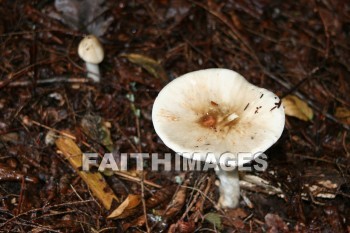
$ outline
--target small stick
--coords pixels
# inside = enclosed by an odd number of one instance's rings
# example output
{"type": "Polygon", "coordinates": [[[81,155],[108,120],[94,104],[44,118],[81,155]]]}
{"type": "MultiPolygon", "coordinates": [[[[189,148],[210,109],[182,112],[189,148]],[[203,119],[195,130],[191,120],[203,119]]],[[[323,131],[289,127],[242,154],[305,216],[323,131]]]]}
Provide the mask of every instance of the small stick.
{"type": "MultiPolygon", "coordinates": [[[[311,107],[316,111],[324,115],[325,117],[334,122],[341,125],[344,129],[350,130],[350,127],[346,125],[341,122],[336,118],[330,114],[328,113],[324,113],[319,106],[318,106],[311,100],[305,97],[303,94],[296,90],[294,93],[296,96],[303,100],[307,102],[307,104],[311,107]]],[[[292,88],[290,84],[282,80],[270,72],[265,69],[261,64],[260,67],[266,75],[272,79],[273,80],[277,82],[282,86],[287,89],[291,89],[292,88]]]]}
{"type": "MultiPolygon", "coordinates": [[[[37,86],[38,85],[42,85],[56,83],[88,83],[90,82],[89,79],[85,78],[71,78],[67,76],[58,76],[53,78],[47,79],[40,79],[36,81],[37,86]]],[[[12,82],[7,85],[10,87],[22,87],[31,85],[33,82],[29,80],[25,81],[18,81],[12,82]]]]}
{"type": "Polygon", "coordinates": [[[54,132],[69,138],[73,140],[76,140],[76,137],[72,135],[56,129],[50,127],[42,124],[34,120],[27,119],[30,121],[28,123],[30,124],[31,123],[35,125],[39,126],[48,130],[50,130],[54,132]]]}
{"type": "MultiPolygon", "coordinates": [[[[117,171],[114,171],[114,175],[115,174],[122,177],[123,178],[133,181],[137,182],[141,182],[141,179],[137,177],[134,177],[125,173],[117,171]]],[[[146,184],[153,187],[161,189],[163,187],[159,185],[150,181],[146,180],[144,180],[144,184],[146,184]]]]}
{"type": "Polygon", "coordinates": [[[147,233],[151,233],[151,229],[148,222],[147,213],[145,197],[144,190],[145,190],[144,181],[144,173],[142,170],[141,179],[141,191],[142,203],[144,215],[146,228],[147,229],[147,233]]]}
{"type": "MultiPolygon", "coordinates": [[[[75,136],[72,135],[67,133],[50,127],[42,124],[38,122],[33,120],[27,119],[29,124],[31,123],[46,129],[57,133],[61,135],[71,139],[75,141],[77,140],[75,136]]],[[[81,143],[89,148],[93,151],[97,153],[97,150],[92,147],[91,145],[84,141],[81,141],[81,143]]]]}

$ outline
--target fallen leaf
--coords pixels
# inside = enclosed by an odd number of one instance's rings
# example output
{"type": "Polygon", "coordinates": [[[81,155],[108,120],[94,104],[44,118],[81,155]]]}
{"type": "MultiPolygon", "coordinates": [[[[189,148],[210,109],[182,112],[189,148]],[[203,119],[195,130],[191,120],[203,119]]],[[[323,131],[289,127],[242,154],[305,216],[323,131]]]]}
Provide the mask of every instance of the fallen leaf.
{"type": "Polygon", "coordinates": [[[226,213],[222,220],[222,224],[228,226],[234,227],[239,229],[243,229],[244,227],[244,223],[243,219],[247,217],[248,215],[244,210],[240,208],[235,208],[237,209],[230,209],[226,210],[226,213]]]}
{"type": "Polygon", "coordinates": [[[81,125],[83,132],[87,135],[92,139],[100,143],[106,147],[109,151],[110,152],[112,152],[114,147],[113,148],[113,143],[112,141],[110,132],[105,123],[103,119],[99,116],[88,114],[86,115],[85,115],[81,121],[81,125]]]}
{"type": "Polygon", "coordinates": [[[131,217],[135,217],[138,216],[143,213],[142,205],[140,205],[135,208],[131,209],[124,209],[124,211],[118,216],[112,218],[114,219],[123,219],[133,216],[131,217]]]}
{"type": "Polygon", "coordinates": [[[204,216],[204,219],[213,224],[215,227],[216,228],[220,230],[222,228],[221,221],[221,216],[219,214],[215,213],[209,213],[204,216]]]}
{"type": "Polygon", "coordinates": [[[139,195],[129,194],[127,198],[106,218],[115,218],[120,216],[125,210],[132,209],[136,207],[140,204],[141,200],[141,196],[139,195]]]}
{"type": "Polygon", "coordinates": [[[171,199],[176,189],[176,187],[175,185],[172,185],[168,186],[156,191],[151,197],[146,200],[146,207],[149,208],[153,208],[164,203],[165,202],[171,199]]]}
{"type": "Polygon", "coordinates": [[[143,55],[130,53],[131,54],[124,54],[120,56],[126,57],[130,62],[139,65],[146,70],[152,75],[157,78],[159,78],[163,80],[165,82],[169,81],[168,80],[167,74],[163,68],[158,62],[151,58],[143,55]]]}
{"type": "Polygon", "coordinates": [[[297,97],[292,95],[289,95],[282,99],[282,102],[285,109],[285,114],[289,116],[292,116],[304,121],[308,121],[312,120],[313,116],[313,110],[302,100],[297,97]]]}
{"type": "MultiPolygon", "coordinates": [[[[172,195],[173,196],[176,189],[176,185],[172,185],[165,187],[155,192],[151,197],[146,200],[146,208],[148,209],[152,209],[157,206],[161,205],[167,201],[172,199],[172,195]]],[[[157,226],[157,231],[154,232],[160,232],[160,228],[165,227],[163,228],[167,228],[168,224],[166,220],[163,219],[167,219],[155,214],[158,211],[154,211],[154,213],[150,214],[148,214],[148,219],[149,223],[151,223],[157,226]]],[[[142,215],[136,219],[132,221],[128,221],[127,223],[123,224],[123,228],[125,232],[129,227],[134,226],[140,226],[144,225],[145,221],[145,217],[146,216],[142,215]]],[[[123,219],[130,216],[134,216],[138,214],[140,214],[141,208],[141,206],[137,206],[136,208],[132,209],[125,209],[122,214],[121,214],[115,218],[118,219],[123,219]]]]}
{"type": "Polygon", "coordinates": [[[172,224],[169,228],[168,233],[189,233],[196,232],[196,226],[194,221],[189,221],[179,220],[176,224],[172,224]]]}
{"type": "Polygon", "coordinates": [[[241,208],[237,208],[235,209],[231,209],[227,210],[227,212],[226,216],[231,218],[232,219],[238,218],[243,219],[247,217],[249,215],[241,208]]]}
{"type": "Polygon", "coordinates": [[[268,227],[268,232],[281,232],[281,233],[285,232],[289,232],[289,229],[287,225],[279,215],[275,214],[272,214],[270,213],[265,216],[265,222],[268,227]]]}
{"type": "Polygon", "coordinates": [[[50,16],[57,19],[61,21],[72,28],[76,30],[82,29],[86,29],[89,33],[98,36],[102,36],[108,29],[110,25],[114,20],[112,16],[107,16],[108,10],[112,7],[104,0],[83,0],[85,1],[77,0],[55,0],[55,7],[60,14],[58,15],[50,13],[50,16]]]}
{"type": "Polygon", "coordinates": [[[181,187],[180,185],[180,187],[174,195],[171,202],[170,202],[165,210],[156,210],[153,212],[164,217],[171,217],[180,211],[184,205],[186,200],[187,192],[187,186],[189,182],[187,179],[181,187]]]}
{"type": "Polygon", "coordinates": [[[345,107],[337,107],[335,113],[335,117],[339,119],[342,123],[350,125],[350,109],[349,109],[345,107]]]}
{"type": "Polygon", "coordinates": [[[57,139],[55,143],[59,150],[63,153],[64,157],[68,160],[71,165],[78,174],[88,186],[91,190],[94,195],[100,200],[104,207],[108,210],[110,209],[113,201],[114,200],[118,201],[118,199],[108,185],[105,180],[101,173],[97,172],[92,173],[83,171],[81,171],[82,163],[82,153],[80,149],[72,139],[64,137],[61,137],[57,139]]]}
{"type": "Polygon", "coordinates": [[[124,223],[123,223],[122,227],[124,233],[125,232],[131,227],[135,227],[136,226],[140,227],[144,225],[146,221],[145,215],[142,215],[132,221],[128,221],[124,223]]]}

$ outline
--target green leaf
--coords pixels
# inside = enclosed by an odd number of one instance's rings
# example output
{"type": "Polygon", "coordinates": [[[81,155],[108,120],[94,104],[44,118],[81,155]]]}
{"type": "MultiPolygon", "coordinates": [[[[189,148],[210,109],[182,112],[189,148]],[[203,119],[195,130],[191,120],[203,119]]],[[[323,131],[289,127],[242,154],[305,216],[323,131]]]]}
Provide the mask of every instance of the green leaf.
{"type": "Polygon", "coordinates": [[[215,213],[209,213],[205,215],[205,220],[206,220],[214,225],[217,229],[221,230],[222,228],[221,216],[219,214],[215,213]]]}
{"type": "Polygon", "coordinates": [[[164,81],[164,82],[168,82],[168,77],[165,71],[161,65],[155,60],[149,57],[139,54],[129,53],[131,54],[122,54],[121,56],[125,57],[131,62],[140,66],[146,70],[152,75],[155,77],[160,79],[164,81]]]}

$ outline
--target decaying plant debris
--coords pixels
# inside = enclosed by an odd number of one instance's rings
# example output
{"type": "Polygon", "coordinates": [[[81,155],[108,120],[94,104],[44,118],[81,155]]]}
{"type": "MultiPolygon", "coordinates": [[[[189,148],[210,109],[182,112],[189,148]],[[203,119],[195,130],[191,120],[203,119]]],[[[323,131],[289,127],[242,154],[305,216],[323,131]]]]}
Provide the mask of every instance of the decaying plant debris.
{"type": "Polygon", "coordinates": [[[0,1],[0,188],[0,230],[6,232],[261,232],[350,232],[350,95],[350,4],[345,1],[273,1],[269,0],[189,1],[162,0],[154,1],[85,1],[96,11],[82,17],[80,1],[0,1]],[[68,137],[81,151],[104,153],[114,151],[117,159],[119,153],[148,152],[170,152],[159,139],[152,126],[151,117],[152,104],[157,94],[167,82],[187,72],[212,67],[222,67],[238,71],[252,83],[273,91],[280,97],[288,97],[289,113],[286,120],[286,129],[277,144],[267,151],[269,166],[265,172],[241,174],[241,200],[239,208],[227,211],[215,208],[218,192],[214,172],[154,172],[147,169],[141,174],[132,169],[127,172],[103,172],[103,178],[109,186],[107,191],[116,197],[108,211],[89,186],[54,143],[59,138],[68,137]],[[84,65],[77,53],[77,46],[83,36],[95,32],[105,47],[105,60],[100,64],[101,83],[94,83],[86,79],[84,65]]]}

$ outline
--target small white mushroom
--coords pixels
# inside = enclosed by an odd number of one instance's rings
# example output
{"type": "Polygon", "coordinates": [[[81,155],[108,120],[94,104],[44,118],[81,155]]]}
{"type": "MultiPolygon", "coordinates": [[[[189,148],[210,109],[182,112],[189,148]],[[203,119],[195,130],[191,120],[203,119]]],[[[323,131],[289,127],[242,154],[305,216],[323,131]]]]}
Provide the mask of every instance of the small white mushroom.
{"type": "Polygon", "coordinates": [[[78,53],[81,59],[82,59],[86,62],[87,76],[87,77],[92,79],[93,81],[98,82],[100,81],[100,73],[98,64],[102,62],[104,57],[104,51],[102,45],[99,41],[97,37],[93,35],[89,35],[80,41],[78,48],[78,53]]]}
{"type": "Polygon", "coordinates": [[[155,130],[159,136],[168,147],[187,158],[191,158],[192,153],[196,154],[195,159],[205,161],[209,152],[215,156],[217,166],[216,173],[220,180],[220,191],[219,206],[226,208],[233,208],[238,205],[240,193],[237,167],[254,159],[259,154],[263,152],[276,142],[282,133],[285,122],[284,111],[279,98],[271,92],[265,89],[257,87],[251,84],[239,74],[233,71],[225,69],[208,69],[189,73],[175,79],[162,89],[154,103],[152,114],[152,119],[155,130]],[[227,160],[221,160],[224,156],[232,162],[227,164],[227,160]],[[244,161],[240,158],[241,153],[245,153],[244,161]]]}

